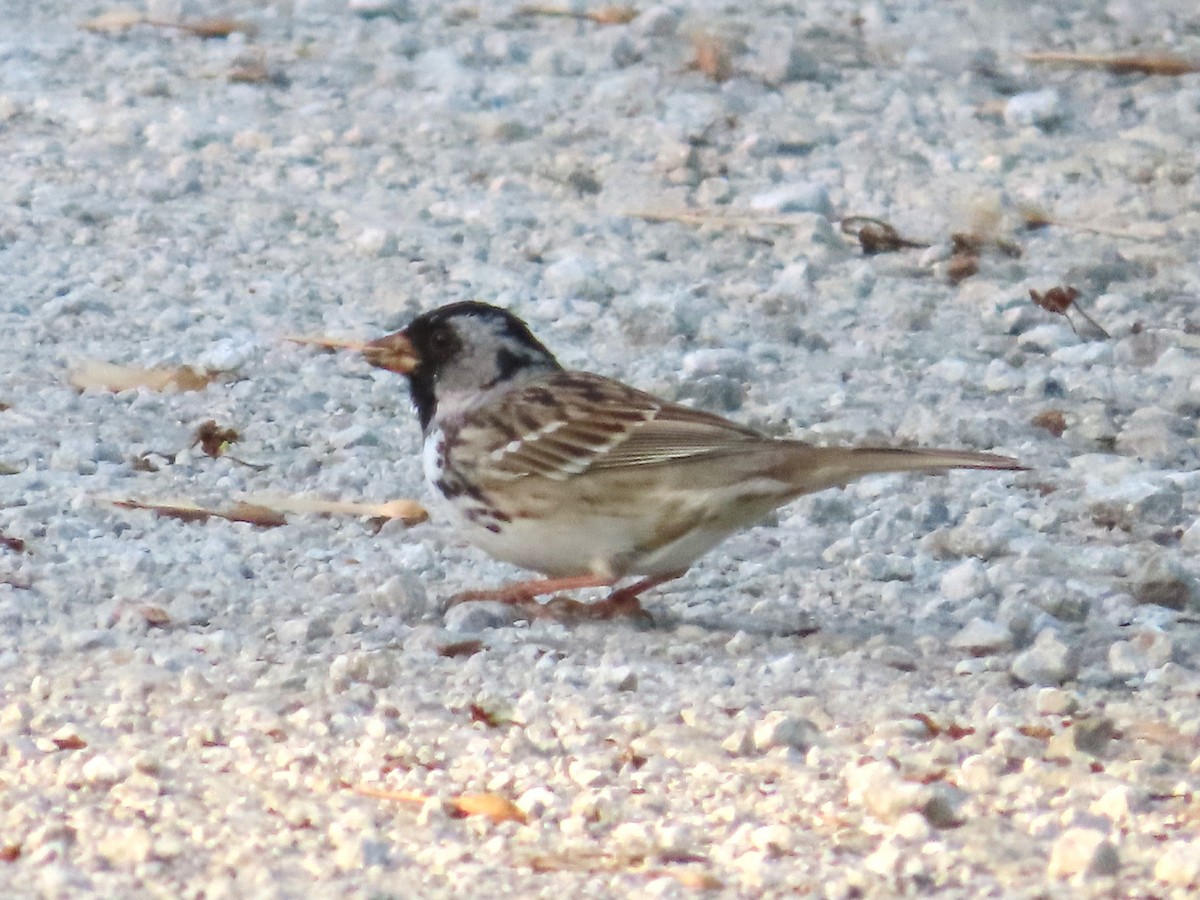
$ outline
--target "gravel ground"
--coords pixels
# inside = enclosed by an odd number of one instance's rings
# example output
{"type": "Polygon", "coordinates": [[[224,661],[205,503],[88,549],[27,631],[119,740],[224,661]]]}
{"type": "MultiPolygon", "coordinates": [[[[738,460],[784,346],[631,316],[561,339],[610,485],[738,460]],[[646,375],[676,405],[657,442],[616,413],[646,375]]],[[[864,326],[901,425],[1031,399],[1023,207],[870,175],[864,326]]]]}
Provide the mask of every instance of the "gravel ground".
{"type": "MultiPolygon", "coordinates": [[[[371,0],[228,4],[258,32],[213,39],[150,24],[94,33],[79,25],[116,9],[101,2],[0,0],[0,372],[0,880],[5,897],[658,896],[1192,896],[1200,886],[1200,435],[1199,266],[1200,79],[1036,65],[1023,52],[1162,50],[1200,59],[1200,11],[1177,0],[645,5],[625,24],[525,14],[506,4],[371,0]],[[299,515],[273,530],[218,519],[188,523],[110,502],[181,497],[219,507],[260,492],[365,502],[421,496],[417,426],[398,376],[284,340],[289,333],[363,339],[400,326],[417,311],[468,297],[513,307],[563,359],[760,426],[825,442],[886,442],[993,449],[1020,457],[1033,471],[878,478],[794,503],[647,599],[658,625],[527,623],[485,604],[440,610],[450,592],[514,577],[436,526],[299,515]],[[222,370],[203,391],[73,389],[68,374],[86,361],[222,370]],[[839,226],[847,215],[875,216],[926,247],[868,256],[839,226]],[[190,445],[207,419],[241,434],[219,459],[190,445]],[[1034,305],[1029,289],[1078,288],[1070,320],[1034,305]]],[[[169,0],[148,9],[160,21],[180,14],[169,0]]]]}

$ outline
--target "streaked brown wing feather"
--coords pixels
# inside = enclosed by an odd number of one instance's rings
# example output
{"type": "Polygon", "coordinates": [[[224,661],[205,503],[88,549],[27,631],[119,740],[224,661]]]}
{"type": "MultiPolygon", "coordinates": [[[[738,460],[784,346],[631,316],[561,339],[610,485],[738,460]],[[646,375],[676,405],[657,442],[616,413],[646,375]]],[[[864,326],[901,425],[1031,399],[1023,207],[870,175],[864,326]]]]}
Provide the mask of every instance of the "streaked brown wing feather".
{"type": "Polygon", "coordinates": [[[749,444],[769,441],[759,433],[712,414],[667,402],[605,377],[581,372],[558,372],[511,392],[495,410],[473,422],[484,434],[496,422],[522,421],[528,428],[491,452],[486,469],[489,476],[506,479],[536,475],[561,481],[585,471],[651,465],[702,457],[706,458],[741,451],[749,444]]]}

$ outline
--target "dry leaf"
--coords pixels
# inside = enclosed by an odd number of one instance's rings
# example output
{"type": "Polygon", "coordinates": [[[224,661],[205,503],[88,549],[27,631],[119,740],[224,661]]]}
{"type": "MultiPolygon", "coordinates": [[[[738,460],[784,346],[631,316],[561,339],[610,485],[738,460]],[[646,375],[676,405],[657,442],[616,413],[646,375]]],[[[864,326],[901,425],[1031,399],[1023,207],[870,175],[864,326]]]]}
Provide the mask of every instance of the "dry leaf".
{"type": "Polygon", "coordinates": [[[353,516],[375,519],[398,519],[409,525],[415,525],[428,519],[428,514],[424,507],[415,500],[401,499],[376,504],[333,500],[297,496],[266,494],[255,494],[242,497],[246,502],[290,513],[353,516]]]}
{"type": "Polygon", "coordinates": [[[916,713],[910,717],[920,722],[925,726],[930,736],[935,737],[940,733],[942,729],[931,716],[925,713],[916,713]]]}
{"type": "Polygon", "coordinates": [[[730,79],[733,73],[732,58],[732,50],[729,42],[716,35],[709,33],[700,33],[692,38],[693,56],[687,67],[690,70],[699,71],[715,82],[721,83],[730,79]]]}
{"type": "Polygon", "coordinates": [[[282,514],[274,510],[263,506],[242,502],[236,503],[227,510],[217,510],[205,508],[186,500],[169,500],[152,502],[127,499],[109,501],[121,508],[149,510],[162,517],[178,519],[187,522],[205,522],[210,518],[219,518],[236,522],[243,522],[262,527],[278,527],[286,524],[286,520],[282,514]]]}
{"type": "Polygon", "coordinates": [[[80,23],[80,27],[91,32],[110,34],[116,34],[127,30],[145,21],[145,16],[141,11],[131,8],[117,8],[80,23]]]}
{"type": "Polygon", "coordinates": [[[850,216],[843,219],[840,224],[842,232],[856,239],[867,256],[885,252],[892,252],[905,248],[928,248],[928,243],[916,241],[902,237],[892,225],[879,219],[865,216],[850,216]]]}
{"type": "Polygon", "coordinates": [[[524,813],[511,801],[502,795],[490,792],[483,793],[466,793],[450,800],[449,805],[461,816],[483,815],[495,823],[514,821],[525,824],[527,819],[524,813]]]}
{"type": "Polygon", "coordinates": [[[1055,733],[1052,728],[1044,725],[1031,725],[1020,725],[1017,730],[1023,735],[1034,739],[1046,741],[1053,737],[1055,733]]]}
{"type": "Polygon", "coordinates": [[[60,750],[74,750],[83,749],[88,746],[85,740],[77,735],[67,735],[69,736],[51,738],[52,743],[60,750]]]}
{"type": "Polygon", "coordinates": [[[210,419],[202,423],[196,430],[191,447],[199,444],[204,454],[212,458],[218,458],[227,450],[229,446],[239,440],[239,434],[235,429],[219,427],[215,420],[210,419]]]}
{"type": "Polygon", "coordinates": [[[188,366],[148,368],[124,366],[93,360],[83,362],[70,372],[68,382],[79,391],[94,388],[116,392],[139,388],[145,388],[155,391],[200,391],[218,378],[220,373],[212,370],[200,371],[188,366]]]}
{"type": "MultiPolygon", "coordinates": [[[[508,821],[515,821],[525,824],[527,819],[524,813],[509,800],[501,795],[489,792],[483,793],[466,793],[447,799],[446,804],[451,815],[462,817],[482,815],[497,823],[508,821]]],[[[415,805],[423,805],[431,799],[429,796],[415,791],[398,791],[351,785],[350,790],[362,796],[395,801],[415,805]]]]}
{"type": "Polygon", "coordinates": [[[0,533],[0,546],[5,548],[14,552],[20,553],[24,552],[26,546],[25,541],[19,538],[10,537],[0,533]]]}
{"type": "Polygon", "coordinates": [[[472,703],[469,708],[470,717],[473,722],[480,722],[488,727],[495,728],[517,724],[511,717],[497,710],[491,710],[479,704],[472,703]]]}
{"type": "Polygon", "coordinates": [[[171,620],[169,614],[161,607],[145,604],[139,606],[137,610],[150,627],[155,627],[164,628],[171,624],[171,620]]]}
{"type": "Polygon", "coordinates": [[[1055,314],[1064,315],[1079,295],[1079,291],[1072,286],[1058,286],[1043,292],[1033,289],[1029,291],[1031,298],[1035,304],[1044,309],[1055,314]]]}
{"type": "Polygon", "coordinates": [[[1019,203],[1018,208],[1023,227],[1029,230],[1037,230],[1055,224],[1055,220],[1047,210],[1034,203],[1019,203]]]}
{"type": "Polygon", "coordinates": [[[0,846],[0,862],[13,862],[20,858],[22,850],[22,844],[9,843],[0,846]]]}
{"type": "Polygon", "coordinates": [[[975,728],[968,726],[963,726],[956,723],[953,723],[945,729],[945,734],[952,739],[956,741],[975,733],[975,728]]]}
{"type": "Polygon", "coordinates": [[[268,84],[278,87],[286,87],[290,85],[290,79],[280,71],[269,68],[265,61],[253,61],[231,67],[226,76],[231,83],[240,84],[268,84]]]}
{"type": "Polygon", "coordinates": [[[175,456],[173,455],[164,456],[151,451],[146,451],[141,454],[131,459],[130,462],[131,467],[134,471],[149,472],[159,472],[159,465],[150,457],[158,456],[164,459],[168,464],[173,464],[175,456]]]}
{"type": "Polygon", "coordinates": [[[979,266],[979,255],[972,253],[957,253],[949,259],[946,269],[947,279],[953,284],[957,284],[978,272],[979,266]]]}
{"type": "Polygon", "coordinates": [[[966,254],[979,254],[988,247],[993,247],[1012,258],[1019,258],[1023,252],[1020,246],[1014,242],[995,235],[987,235],[978,231],[958,232],[951,234],[951,244],[955,253],[966,254]]]}
{"type": "Polygon", "coordinates": [[[1035,415],[1031,421],[1034,426],[1046,430],[1056,438],[1062,437],[1067,427],[1065,416],[1061,410],[1055,409],[1047,409],[1035,415]]]}
{"type": "Polygon", "coordinates": [[[481,640],[471,639],[444,644],[437,649],[437,656],[445,658],[469,657],[483,650],[485,645],[481,640]]]}
{"type": "Polygon", "coordinates": [[[1075,325],[1068,314],[1069,310],[1073,308],[1098,332],[1107,340],[1111,335],[1076,302],[1081,293],[1076,288],[1069,286],[1057,286],[1043,292],[1033,289],[1029,290],[1030,297],[1036,305],[1050,312],[1063,316],[1072,327],[1073,332],[1078,333],[1075,325]]]}

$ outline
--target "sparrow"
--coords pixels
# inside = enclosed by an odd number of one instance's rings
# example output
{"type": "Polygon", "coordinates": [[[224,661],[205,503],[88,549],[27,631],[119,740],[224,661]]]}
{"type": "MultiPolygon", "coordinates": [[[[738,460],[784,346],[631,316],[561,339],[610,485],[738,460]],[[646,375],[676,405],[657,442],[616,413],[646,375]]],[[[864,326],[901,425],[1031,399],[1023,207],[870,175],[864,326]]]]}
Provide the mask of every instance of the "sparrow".
{"type": "Polygon", "coordinates": [[[597,587],[614,588],[607,599],[588,605],[586,616],[644,615],[638,599],[645,591],[684,574],[693,562],[736,531],[760,522],[767,514],[797,498],[875,473],[956,469],[1019,470],[1025,468],[1008,456],[958,450],[816,446],[797,440],[775,438],[708,412],[676,404],[602,375],[564,369],[521,319],[501,308],[479,302],[457,302],[419,315],[406,327],[363,346],[368,363],[407,376],[411,398],[423,432],[423,469],[435,508],[466,540],[495,558],[541,574],[541,578],[456,595],[449,601],[488,600],[537,606],[533,598],[561,591],[597,587]]]}

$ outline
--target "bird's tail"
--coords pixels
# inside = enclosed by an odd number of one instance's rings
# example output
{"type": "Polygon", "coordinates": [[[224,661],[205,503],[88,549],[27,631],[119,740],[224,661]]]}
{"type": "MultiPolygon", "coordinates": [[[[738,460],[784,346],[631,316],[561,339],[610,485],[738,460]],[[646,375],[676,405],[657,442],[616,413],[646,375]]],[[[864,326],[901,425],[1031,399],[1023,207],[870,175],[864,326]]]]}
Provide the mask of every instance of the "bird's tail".
{"type": "Polygon", "coordinates": [[[844,485],[868,474],[957,469],[972,469],[1021,471],[1027,468],[1013,458],[992,454],[967,451],[937,449],[817,447],[796,443],[786,462],[786,480],[796,486],[798,495],[844,485]]]}

